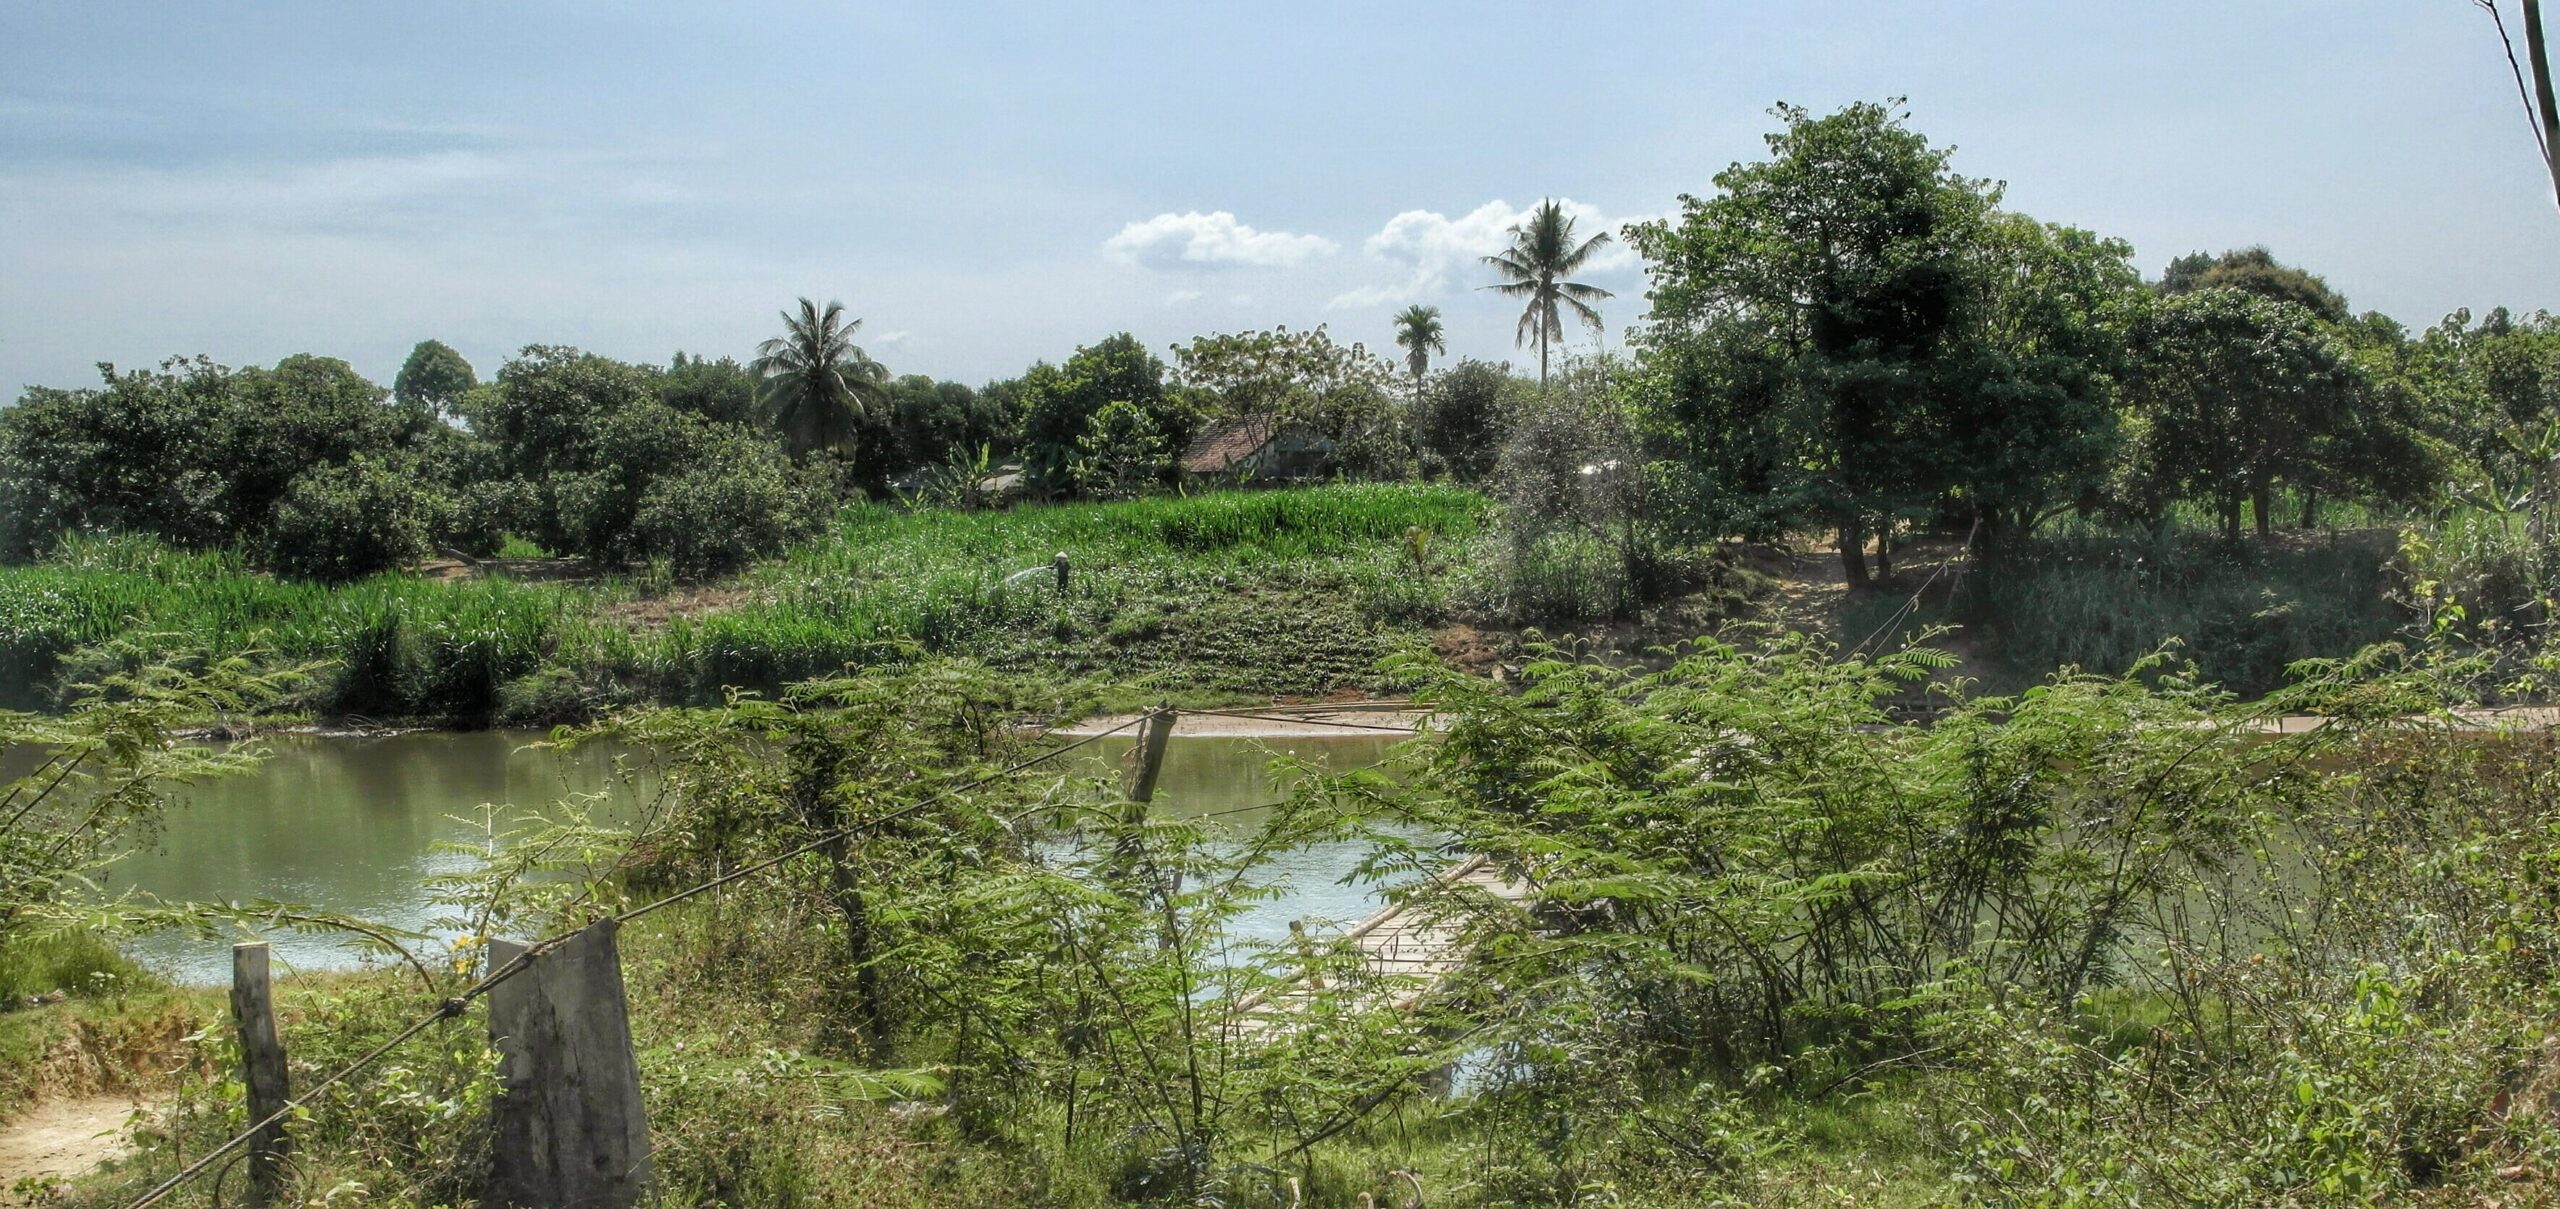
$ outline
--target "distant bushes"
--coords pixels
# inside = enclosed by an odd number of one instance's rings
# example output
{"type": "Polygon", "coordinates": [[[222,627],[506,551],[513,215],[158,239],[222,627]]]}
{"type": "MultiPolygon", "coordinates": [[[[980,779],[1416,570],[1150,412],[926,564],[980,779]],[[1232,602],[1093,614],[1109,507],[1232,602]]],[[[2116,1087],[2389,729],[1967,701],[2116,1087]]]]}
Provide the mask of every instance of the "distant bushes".
{"type": "MultiPolygon", "coordinates": [[[[83,649],[120,637],[168,651],[227,653],[253,648],[329,665],[297,707],[331,715],[523,722],[569,721],[598,706],[642,701],[711,702],[732,686],[770,693],[793,681],[940,652],[976,654],[1005,667],[1063,679],[1105,672],[1178,690],[1319,691],[1371,675],[1400,628],[1437,614],[1446,588],[1410,562],[1408,532],[1457,550],[1476,533],[1489,506],[1479,495],[1449,487],[1343,486],[972,513],[860,506],[843,511],[833,534],[749,572],[733,602],[656,621],[621,615],[630,586],[527,583],[499,576],[449,582],[376,574],[331,586],[259,575],[232,552],[188,553],[147,538],[72,539],[39,565],[0,569],[0,705],[49,709],[83,649]],[[1070,591],[1059,594],[1049,562],[1063,550],[1073,567],[1070,591]]],[[[640,529],[667,543],[660,557],[698,569],[742,562],[753,546],[731,540],[721,518],[790,516],[808,504],[785,477],[713,467],[642,501],[640,529]]]]}

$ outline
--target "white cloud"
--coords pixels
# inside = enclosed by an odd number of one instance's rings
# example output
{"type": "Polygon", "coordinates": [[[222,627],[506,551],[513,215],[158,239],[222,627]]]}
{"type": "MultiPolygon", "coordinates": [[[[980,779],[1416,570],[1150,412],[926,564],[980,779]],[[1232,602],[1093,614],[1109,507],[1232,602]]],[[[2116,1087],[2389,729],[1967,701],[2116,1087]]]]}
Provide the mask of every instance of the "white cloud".
{"type": "Polygon", "coordinates": [[[1167,305],[1181,305],[1198,300],[1203,296],[1203,292],[1196,289],[1180,289],[1171,292],[1166,295],[1164,300],[1167,305]]]}
{"type": "MultiPolygon", "coordinates": [[[[1531,210],[1496,198],[1455,219],[1435,211],[1415,209],[1398,213],[1362,244],[1368,258],[1405,269],[1406,277],[1398,282],[1359,287],[1337,295],[1329,305],[1339,309],[1371,307],[1446,292],[1454,277],[1491,279],[1480,263],[1482,258],[1498,253],[1511,242],[1510,228],[1527,221],[1531,210]]],[[[1610,218],[1590,204],[1559,198],[1579,240],[1605,231],[1613,237],[1584,266],[1588,274],[1605,274],[1633,268],[1640,259],[1619,235],[1620,226],[1646,217],[1610,218]]]]}
{"type": "Polygon", "coordinates": [[[1377,285],[1360,287],[1337,294],[1326,304],[1333,309],[1362,309],[1406,302],[1418,292],[1415,288],[1403,283],[1388,285],[1377,285]]]}
{"type": "Polygon", "coordinates": [[[870,342],[884,346],[905,344],[913,340],[915,334],[909,329],[896,329],[868,337],[870,342]]]}
{"type": "Polygon", "coordinates": [[[1338,245],[1322,236],[1258,230],[1238,221],[1231,212],[1164,213],[1143,221],[1129,223],[1102,245],[1105,252],[1125,261],[1150,267],[1195,269],[1230,265],[1288,267],[1334,252],[1338,245]]]}

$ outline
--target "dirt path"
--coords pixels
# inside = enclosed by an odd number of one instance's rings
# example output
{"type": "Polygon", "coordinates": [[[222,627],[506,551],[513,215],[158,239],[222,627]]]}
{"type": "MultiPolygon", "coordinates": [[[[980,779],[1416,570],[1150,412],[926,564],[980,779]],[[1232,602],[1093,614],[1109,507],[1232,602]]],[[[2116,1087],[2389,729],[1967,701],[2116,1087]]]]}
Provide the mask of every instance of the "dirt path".
{"type": "Polygon", "coordinates": [[[21,1203],[9,1190],[25,1180],[45,1182],[73,1177],[126,1152],[131,1147],[130,1126],[140,1106],[126,1096],[100,1096],[49,1101],[38,1105],[0,1126],[0,1205],[21,1203]]]}

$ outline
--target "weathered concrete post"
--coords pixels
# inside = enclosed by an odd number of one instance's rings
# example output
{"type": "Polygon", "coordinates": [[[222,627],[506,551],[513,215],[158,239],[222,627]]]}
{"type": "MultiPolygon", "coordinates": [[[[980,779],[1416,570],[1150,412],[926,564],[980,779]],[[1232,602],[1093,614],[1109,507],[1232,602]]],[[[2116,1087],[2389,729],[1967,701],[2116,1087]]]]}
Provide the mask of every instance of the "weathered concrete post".
{"type": "MultiPolygon", "coordinates": [[[[618,924],[609,919],[592,925],[532,960],[529,968],[492,988],[488,996],[491,1035],[502,1056],[502,1090],[497,1102],[491,1191],[495,1204],[547,1209],[624,1209],[642,1202],[650,1181],[649,1138],[615,937],[618,924]]],[[[487,956],[493,971],[515,959],[527,946],[493,940],[487,956]]]]}
{"type": "MultiPolygon", "coordinates": [[[[230,1001],[240,1047],[248,1120],[255,1124],[285,1109],[290,1098],[287,1057],[274,1016],[269,945],[263,941],[234,945],[234,975],[230,1001]]],[[[250,1204],[265,1206],[282,1190],[283,1166],[291,1145],[283,1121],[261,1129],[248,1145],[247,1172],[250,1204]]]]}
{"type": "Polygon", "coordinates": [[[1177,716],[1177,712],[1165,706],[1150,712],[1143,727],[1137,750],[1138,761],[1128,795],[1133,802],[1151,803],[1177,716]]]}

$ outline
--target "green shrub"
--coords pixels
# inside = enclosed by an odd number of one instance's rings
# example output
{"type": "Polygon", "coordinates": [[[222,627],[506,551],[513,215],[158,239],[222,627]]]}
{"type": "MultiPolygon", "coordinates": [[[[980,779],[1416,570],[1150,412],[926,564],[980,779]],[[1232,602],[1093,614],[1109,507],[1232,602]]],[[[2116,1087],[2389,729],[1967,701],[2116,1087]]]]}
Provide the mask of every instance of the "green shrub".
{"type": "Polygon", "coordinates": [[[428,527],[438,505],[418,484],[414,476],[390,464],[360,456],[342,465],[318,465],[296,476],[284,492],[264,539],[268,563],[282,574],[331,582],[342,582],[410,564],[429,551],[428,527]]]}
{"type": "Polygon", "coordinates": [[[718,457],[653,481],[643,493],[633,528],[633,545],[647,557],[664,559],[677,577],[698,578],[738,571],[758,559],[778,554],[787,544],[815,533],[822,522],[823,502],[788,480],[779,461],[734,447],[718,457]]]}

